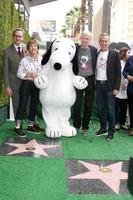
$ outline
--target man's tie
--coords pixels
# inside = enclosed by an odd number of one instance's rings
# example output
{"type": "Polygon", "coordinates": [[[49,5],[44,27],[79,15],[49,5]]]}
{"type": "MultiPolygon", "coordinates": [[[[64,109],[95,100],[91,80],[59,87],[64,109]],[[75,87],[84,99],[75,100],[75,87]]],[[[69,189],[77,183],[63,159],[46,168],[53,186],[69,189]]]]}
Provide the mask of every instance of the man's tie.
{"type": "Polygon", "coordinates": [[[22,53],[20,49],[21,49],[21,47],[17,47],[18,51],[18,55],[21,57],[22,57],[22,53]]]}

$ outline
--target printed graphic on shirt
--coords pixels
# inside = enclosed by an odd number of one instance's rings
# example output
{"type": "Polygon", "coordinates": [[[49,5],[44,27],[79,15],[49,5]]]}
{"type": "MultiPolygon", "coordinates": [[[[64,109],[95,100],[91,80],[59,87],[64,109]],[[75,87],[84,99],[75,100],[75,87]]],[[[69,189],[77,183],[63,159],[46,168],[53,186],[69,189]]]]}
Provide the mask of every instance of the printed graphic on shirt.
{"type": "Polygon", "coordinates": [[[107,69],[107,61],[108,51],[104,51],[106,52],[100,52],[98,56],[96,70],[96,79],[99,80],[107,80],[106,67],[107,69]]]}
{"type": "Polygon", "coordinates": [[[92,71],[92,67],[89,59],[88,56],[82,55],[80,59],[80,71],[85,72],[91,72],[92,71]]]}
{"type": "Polygon", "coordinates": [[[98,66],[98,68],[102,70],[105,70],[106,68],[106,59],[102,57],[99,59],[98,66]]]}

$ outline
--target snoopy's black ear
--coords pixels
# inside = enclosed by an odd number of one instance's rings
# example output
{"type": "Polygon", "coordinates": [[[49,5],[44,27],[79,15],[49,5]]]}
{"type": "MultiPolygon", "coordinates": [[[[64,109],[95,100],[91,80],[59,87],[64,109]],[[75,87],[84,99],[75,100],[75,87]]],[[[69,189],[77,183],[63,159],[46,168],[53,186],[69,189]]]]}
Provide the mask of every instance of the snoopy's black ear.
{"type": "Polygon", "coordinates": [[[76,76],[78,73],[78,58],[76,57],[78,57],[77,53],[78,55],[77,51],[77,49],[74,57],[72,61],[71,61],[73,65],[72,70],[73,68],[73,72],[76,76]]]}
{"type": "Polygon", "coordinates": [[[50,57],[51,53],[52,44],[51,44],[49,49],[47,51],[43,56],[41,63],[43,65],[45,65],[48,61],[50,57]]]}

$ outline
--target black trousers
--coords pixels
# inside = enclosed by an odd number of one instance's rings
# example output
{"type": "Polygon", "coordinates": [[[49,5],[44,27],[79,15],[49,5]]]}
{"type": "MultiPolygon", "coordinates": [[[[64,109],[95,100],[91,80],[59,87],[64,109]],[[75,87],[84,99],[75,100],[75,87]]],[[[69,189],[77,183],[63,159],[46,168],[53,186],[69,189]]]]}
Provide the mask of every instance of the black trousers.
{"type": "Polygon", "coordinates": [[[76,89],[76,99],[75,103],[73,107],[73,125],[74,127],[80,129],[78,128],[82,127],[82,129],[88,129],[92,113],[94,98],[94,76],[86,77],[87,83],[88,81],[88,86],[84,90],[80,90],[76,89]],[[81,113],[82,107],[83,109],[83,113],[81,113]]]}
{"type": "Polygon", "coordinates": [[[127,109],[127,104],[128,100],[126,99],[121,99],[116,97],[115,100],[115,121],[116,125],[118,123],[121,125],[125,125],[126,121],[127,109]]]}
{"type": "Polygon", "coordinates": [[[130,122],[130,126],[133,130],[133,94],[129,93],[127,93],[128,98],[129,110],[130,122]]]}
{"type": "Polygon", "coordinates": [[[23,119],[23,115],[25,111],[26,107],[27,104],[29,99],[30,99],[30,103],[29,116],[29,121],[35,122],[35,118],[37,113],[37,108],[39,101],[39,89],[35,86],[33,81],[23,80],[20,87],[19,94],[19,103],[16,116],[16,121],[19,120],[21,121],[23,119]]]}

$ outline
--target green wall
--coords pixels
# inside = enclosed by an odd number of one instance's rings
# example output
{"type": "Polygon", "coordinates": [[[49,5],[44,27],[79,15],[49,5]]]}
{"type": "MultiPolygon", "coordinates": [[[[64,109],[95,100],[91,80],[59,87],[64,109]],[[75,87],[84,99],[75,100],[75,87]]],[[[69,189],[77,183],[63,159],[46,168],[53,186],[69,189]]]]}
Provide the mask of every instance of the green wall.
{"type": "Polygon", "coordinates": [[[14,1],[12,0],[0,0],[0,108],[8,104],[9,99],[8,98],[5,93],[5,90],[3,78],[3,55],[4,49],[12,43],[12,33],[15,28],[20,27],[24,29],[25,31],[25,35],[24,42],[25,42],[29,39],[29,35],[25,28],[25,25],[21,18],[21,17],[18,12],[15,8],[14,1]]]}

